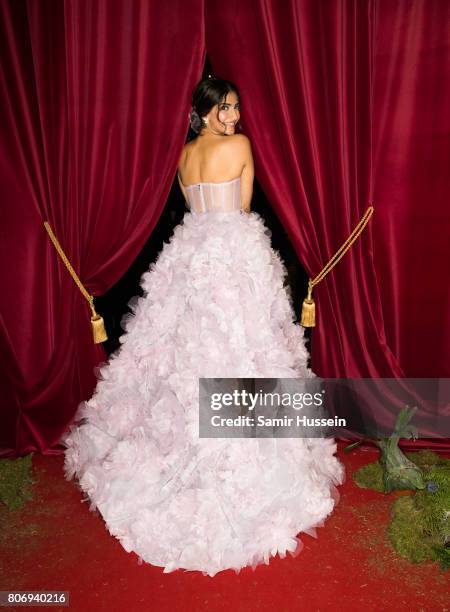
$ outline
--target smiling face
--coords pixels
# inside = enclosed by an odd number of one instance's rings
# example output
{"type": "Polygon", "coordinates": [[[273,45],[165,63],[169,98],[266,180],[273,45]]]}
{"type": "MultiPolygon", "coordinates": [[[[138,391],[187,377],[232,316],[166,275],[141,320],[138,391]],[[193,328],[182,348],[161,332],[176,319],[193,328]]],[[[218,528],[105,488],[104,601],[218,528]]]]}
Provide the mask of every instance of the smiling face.
{"type": "Polygon", "coordinates": [[[207,128],[202,129],[215,134],[230,135],[235,133],[235,126],[239,120],[240,116],[240,109],[239,100],[235,91],[227,92],[225,99],[213,107],[206,116],[208,121],[207,128]]]}

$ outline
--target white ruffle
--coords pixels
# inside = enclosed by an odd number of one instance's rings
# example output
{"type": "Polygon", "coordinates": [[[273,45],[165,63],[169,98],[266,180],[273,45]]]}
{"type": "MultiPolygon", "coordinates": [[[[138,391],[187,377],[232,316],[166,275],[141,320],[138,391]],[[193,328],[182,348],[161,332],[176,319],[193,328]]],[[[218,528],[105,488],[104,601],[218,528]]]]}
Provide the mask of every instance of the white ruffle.
{"type": "Polygon", "coordinates": [[[336,444],[331,439],[198,439],[198,377],[313,377],[308,367],[302,327],[293,324],[294,315],[290,298],[284,286],[285,269],[278,253],[271,248],[270,233],[257,213],[242,214],[237,211],[228,213],[187,213],[156,261],[141,279],[144,297],[131,300],[132,314],[124,317],[122,324],[127,333],[121,338],[122,347],[97,369],[98,383],[92,398],[79,406],[75,425],[66,436],[65,471],[68,478],[76,475],[92,506],[100,511],[111,534],[117,537],[127,551],[135,551],[145,562],[164,567],[165,573],[179,568],[201,571],[212,576],[221,570],[267,563],[272,555],[298,554],[303,545],[297,536],[301,531],[312,535],[332,511],[338,497],[335,486],[343,482],[344,469],[335,456],[336,444]]]}

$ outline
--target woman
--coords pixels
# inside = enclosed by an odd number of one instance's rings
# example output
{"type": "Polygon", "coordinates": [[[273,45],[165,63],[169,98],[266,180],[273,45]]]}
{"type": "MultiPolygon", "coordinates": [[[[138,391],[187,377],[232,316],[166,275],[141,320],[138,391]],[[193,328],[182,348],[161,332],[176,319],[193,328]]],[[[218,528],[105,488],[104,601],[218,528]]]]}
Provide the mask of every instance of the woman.
{"type": "Polygon", "coordinates": [[[240,115],[237,86],[222,79],[201,81],[194,90],[191,124],[199,136],[184,147],[179,163],[178,176],[189,210],[156,261],[142,277],[144,297],[134,299],[132,315],[125,317],[121,347],[99,371],[99,382],[92,398],[80,406],[76,425],[66,437],[65,471],[69,478],[76,474],[93,507],[100,511],[111,534],[117,537],[127,551],[135,551],[142,559],[169,572],[178,568],[201,571],[212,576],[223,569],[236,569],[268,561],[271,555],[299,552],[302,542],[295,536],[302,531],[311,532],[332,511],[336,497],[335,485],[343,481],[343,468],[334,455],[336,448],[331,439],[236,439],[199,437],[198,377],[311,377],[301,328],[293,323],[294,315],[284,284],[285,270],[278,254],[271,249],[270,234],[259,215],[250,211],[254,170],[249,138],[234,131],[240,115]]]}

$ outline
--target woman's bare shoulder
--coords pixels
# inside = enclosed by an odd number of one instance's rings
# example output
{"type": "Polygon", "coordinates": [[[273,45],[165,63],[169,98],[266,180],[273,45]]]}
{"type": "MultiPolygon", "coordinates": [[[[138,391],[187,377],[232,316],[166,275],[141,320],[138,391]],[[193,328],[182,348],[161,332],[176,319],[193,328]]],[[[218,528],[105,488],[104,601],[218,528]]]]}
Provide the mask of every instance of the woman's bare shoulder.
{"type": "Polygon", "coordinates": [[[246,143],[244,144],[250,143],[250,139],[245,134],[241,133],[231,135],[226,139],[232,141],[230,142],[239,143],[239,144],[246,143]]]}
{"type": "Polygon", "coordinates": [[[184,154],[190,150],[191,149],[192,149],[194,141],[190,141],[186,143],[183,146],[182,150],[182,154],[184,154]]]}
{"type": "Polygon", "coordinates": [[[250,139],[245,135],[240,133],[229,136],[225,139],[226,143],[229,148],[238,152],[240,151],[245,152],[251,148],[251,144],[250,139]]]}
{"type": "Polygon", "coordinates": [[[179,166],[182,165],[190,148],[191,148],[191,143],[189,142],[185,144],[184,144],[180,154],[179,161],[179,166]]]}
{"type": "Polygon", "coordinates": [[[225,145],[229,155],[236,159],[245,160],[252,156],[252,152],[250,139],[246,135],[242,134],[236,134],[229,136],[225,140],[225,145]]]}

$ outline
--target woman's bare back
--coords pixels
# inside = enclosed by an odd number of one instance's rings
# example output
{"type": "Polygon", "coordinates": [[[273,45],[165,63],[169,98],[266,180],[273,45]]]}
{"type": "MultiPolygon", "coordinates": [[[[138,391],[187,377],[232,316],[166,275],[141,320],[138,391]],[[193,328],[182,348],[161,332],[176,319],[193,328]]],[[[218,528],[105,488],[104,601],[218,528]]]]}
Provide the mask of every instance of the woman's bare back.
{"type": "Polygon", "coordinates": [[[220,183],[230,181],[238,177],[241,177],[241,197],[243,210],[249,212],[253,189],[254,168],[250,142],[247,136],[240,134],[235,134],[226,137],[200,136],[185,145],[181,154],[178,167],[178,178],[180,187],[186,200],[187,200],[186,186],[201,183],[220,183]]]}
{"type": "Polygon", "coordinates": [[[184,186],[202,182],[225,182],[241,176],[245,161],[240,155],[236,155],[236,139],[241,139],[242,135],[231,135],[223,138],[201,136],[186,144],[183,149],[178,168],[180,177],[184,186]]]}

